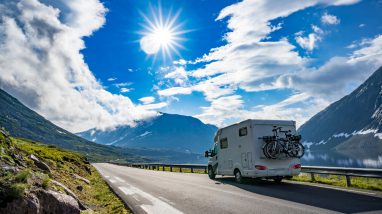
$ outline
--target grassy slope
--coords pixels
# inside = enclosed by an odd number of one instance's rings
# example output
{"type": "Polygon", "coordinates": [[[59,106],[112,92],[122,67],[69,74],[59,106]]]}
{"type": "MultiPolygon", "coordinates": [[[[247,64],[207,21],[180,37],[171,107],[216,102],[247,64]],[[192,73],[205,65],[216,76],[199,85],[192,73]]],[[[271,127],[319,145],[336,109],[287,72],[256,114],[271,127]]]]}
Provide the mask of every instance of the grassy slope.
{"type": "MultiPolygon", "coordinates": [[[[7,182],[14,182],[11,186],[10,190],[14,197],[17,197],[27,193],[33,186],[27,182],[29,177],[38,178],[42,178],[42,187],[58,191],[62,191],[59,186],[56,186],[49,181],[55,180],[63,184],[76,194],[82,203],[97,213],[131,213],[125,207],[123,203],[109,188],[95,168],[80,154],[61,149],[51,145],[46,145],[28,140],[16,138],[12,138],[12,142],[13,146],[23,158],[28,167],[15,175],[7,174],[0,178],[0,186],[7,182]],[[49,165],[51,169],[51,173],[47,173],[35,167],[32,161],[28,157],[29,154],[33,154],[49,165]],[[87,184],[83,181],[73,177],[74,173],[79,175],[89,180],[91,184],[87,184]],[[83,188],[82,192],[76,189],[80,184],[83,188]]],[[[8,163],[12,161],[12,157],[2,154],[0,159],[7,159],[8,163]]],[[[4,143],[0,143],[0,146],[7,150],[4,143]]]]}

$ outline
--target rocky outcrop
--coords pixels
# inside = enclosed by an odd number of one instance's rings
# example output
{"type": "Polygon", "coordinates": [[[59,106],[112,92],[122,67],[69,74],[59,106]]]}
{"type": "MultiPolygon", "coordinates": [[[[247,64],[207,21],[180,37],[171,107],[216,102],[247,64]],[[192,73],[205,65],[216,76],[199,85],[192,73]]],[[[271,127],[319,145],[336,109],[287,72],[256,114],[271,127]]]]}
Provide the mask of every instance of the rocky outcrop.
{"type": "Polygon", "coordinates": [[[46,213],[50,213],[71,214],[80,213],[80,209],[77,200],[72,197],[68,195],[49,190],[38,189],[38,190],[32,192],[25,197],[15,200],[7,204],[6,208],[0,208],[0,213],[15,214],[26,213],[31,214],[46,213]]]}
{"type": "Polygon", "coordinates": [[[57,181],[53,180],[52,179],[51,183],[56,185],[59,186],[64,189],[65,193],[72,197],[77,201],[79,206],[81,210],[85,210],[87,209],[81,202],[78,198],[77,195],[64,185],[61,183],[57,181]]]}
{"type": "Polygon", "coordinates": [[[32,161],[33,159],[33,161],[37,167],[41,169],[46,171],[51,172],[50,168],[47,164],[42,161],[40,161],[37,157],[32,154],[30,155],[29,156],[29,157],[32,161]]]}

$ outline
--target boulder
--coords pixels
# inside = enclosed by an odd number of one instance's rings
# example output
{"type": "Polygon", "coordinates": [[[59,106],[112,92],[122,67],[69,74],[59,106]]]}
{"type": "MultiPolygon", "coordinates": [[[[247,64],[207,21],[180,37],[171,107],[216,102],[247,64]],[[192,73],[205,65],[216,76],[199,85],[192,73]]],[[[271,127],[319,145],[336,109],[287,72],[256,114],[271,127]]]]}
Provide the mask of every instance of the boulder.
{"type": "Polygon", "coordinates": [[[78,198],[76,194],[73,192],[67,187],[63,184],[55,180],[52,180],[51,182],[56,185],[59,186],[64,189],[65,193],[72,197],[76,200],[78,204],[80,209],[82,210],[86,210],[87,209],[81,202],[78,198]]]}
{"type": "Polygon", "coordinates": [[[8,203],[5,208],[0,208],[0,213],[14,214],[25,213],[32,214],[36,214],[40,213],[39,211],[41,208],[39,200],[36,196],[35,194],[29,194],[28,196],[24,198],[20,198],[8,203]]]}
{"type": "Polygon", "coordinates": [[[45,163],[41,161],[35,156],[32,153],[29,157],[35,164],[37,167],[41,169],[46,171],[51,172],[50,167],[45,163]]]}
{"type": "Polygon", "coordinates": [[[50,190],[45,190],[39,189],[36,193],[39,199],[40,203],[40,213],[50,213],[71,214],[80,213],[79,205],[76,199],[69,195],[64,194],[60,193],[50,190]]]}

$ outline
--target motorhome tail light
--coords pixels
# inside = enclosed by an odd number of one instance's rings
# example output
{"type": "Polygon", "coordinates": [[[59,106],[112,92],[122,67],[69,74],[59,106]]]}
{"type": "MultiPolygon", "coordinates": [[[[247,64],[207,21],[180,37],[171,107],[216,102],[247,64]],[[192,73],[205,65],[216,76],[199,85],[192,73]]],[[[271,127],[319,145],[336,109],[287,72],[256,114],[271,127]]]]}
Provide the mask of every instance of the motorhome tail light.
{"type": "Polygon", "coordinates": [[[301,164],[297,164],[292,166],[293,169],[297,169],[301,168],[301,164]]]}
{"type": "Polygon", "coordinates": [[[265,166],[259,165],[255,165],[255,168],[259,170],[267,170],[267,167],[265,166]]]}

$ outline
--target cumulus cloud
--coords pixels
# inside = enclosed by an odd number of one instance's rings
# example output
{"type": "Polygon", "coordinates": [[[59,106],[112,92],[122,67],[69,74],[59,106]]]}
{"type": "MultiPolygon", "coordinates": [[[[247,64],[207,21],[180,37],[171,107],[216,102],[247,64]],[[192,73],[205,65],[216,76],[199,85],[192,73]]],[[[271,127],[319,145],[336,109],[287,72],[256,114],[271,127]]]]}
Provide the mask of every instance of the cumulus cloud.
{"type": "Polygon", "coordinates": [[[323,24],[334,25],[340,24],[340,19],[338,18],[334,15],[328,14],[329,13],[324,13],[322,17],[321,16],[321,21],[323,24]]]}
{"type": "Polygon", "coordinates": [[[188,76],[184,67],[182,66],[176,66],[171,72],[167,73],[164,77],[166,78],[173,79],[176,84],[181,85],[184,83],[188,80],[188,76]]]}
{"type": "Polygon", "coordinates": [[[312,28],[313,32],[311,33],[306,37],[303,36],[303,32],[301,31],[296,33],[295,35],[295,39],[297,43],[302,48],[307,50],[308,51],[312,52],[313,50],[313,49],[317,48],[317,42],[321,40],[322,40],[322,36],[324,33],[322,29],[315,25],[312,25],[312,28]]]}
{"type": "Polygon", "coordinates": [[[308,35],[308,37],[297,36],[296,38],[296,42],[303,48],[309,51],[313,51],[313,50],[316,46],[317,41],[321,40],[321,38],[316,35],[317,34],[312,33],[308,35]]]}
{"type": "Polygon", "coordinates": [[[1,1],[0,6],[0,63],[1,74],[0,79],[0,87],[16,97],[29,107],[35,110],[58,125],[75,132],[95,127],[103,129],[117,125],[134,125],[134,121],[158,115],[155,111],[150,111],[143,107],[134,105],[130,99],[124,96],[112,94],[104,89],[102,85],[98,82],[86,64],[80,51],[85,48],[83,37],[91,35],[105,23],[105,14],[108,10],[97,0],[61,0],[53,1],[47,0],[43,1],[33,0],[17,0],[13,1],[1,1]]]}

